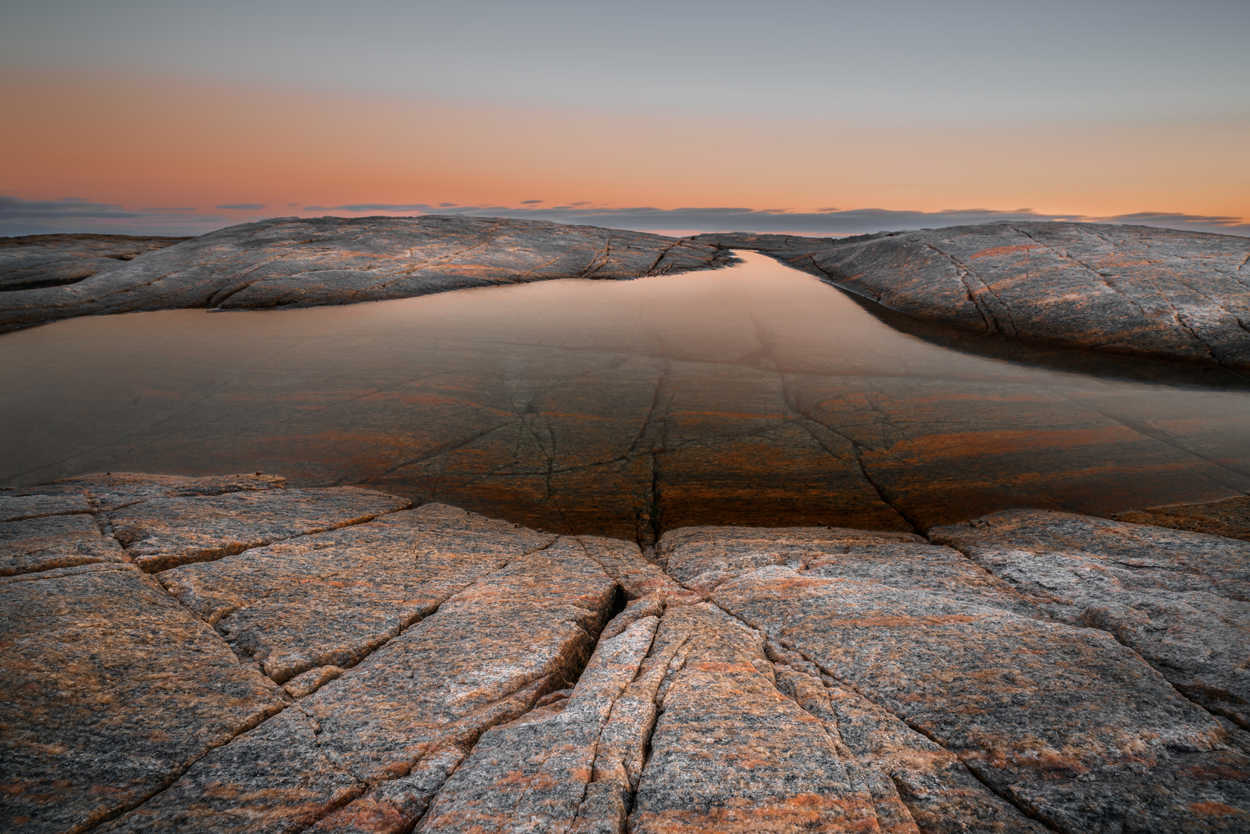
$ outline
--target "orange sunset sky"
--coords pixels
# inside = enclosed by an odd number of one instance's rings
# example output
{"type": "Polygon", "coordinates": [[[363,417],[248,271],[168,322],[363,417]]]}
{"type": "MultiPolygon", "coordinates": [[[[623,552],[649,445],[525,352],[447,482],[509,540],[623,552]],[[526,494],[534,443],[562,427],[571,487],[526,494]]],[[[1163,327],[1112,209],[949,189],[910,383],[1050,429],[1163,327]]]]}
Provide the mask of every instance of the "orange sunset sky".
{"type": "Polygon", "coordinates": [[[1099,218],[1250,235],[1250,4],[1242,2],[1057,4],[719,4],[467,3],[455,10],[423,3],[291,4],[27,3],[17,2],[0,37],[0,106],[8,124],[0,164],[0,234],[76,231],[188,234],[267,216],[471,211],[670,231],[733,229],[841,234],[1021,216],[1099,218]]]}

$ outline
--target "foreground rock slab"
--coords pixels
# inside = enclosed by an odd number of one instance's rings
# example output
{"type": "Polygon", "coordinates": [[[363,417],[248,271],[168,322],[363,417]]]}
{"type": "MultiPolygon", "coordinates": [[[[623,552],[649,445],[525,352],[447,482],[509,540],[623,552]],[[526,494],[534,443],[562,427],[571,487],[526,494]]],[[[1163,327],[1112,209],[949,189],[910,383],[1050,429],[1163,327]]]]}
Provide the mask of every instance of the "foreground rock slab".
{"type": "Polygon", "coordinates": [[[1151,663],[1169,681],[1194,701],[1250,730],[1250,544],[1219,537],[1056,512],[1010,511],[991,515],[970,523],[931,530],[934,539],[962,550],[985,569],[1006,580],[1056,620],[1106,631],[1151,663]]]}
{"type": "Polygon", "coordinates": [[[136,564],[151,573],[182,564],[212,560],[251,548],[298,536],[358,524],[410,506],[409,500],[368,490],[344,487],[314,490],[268,490],[249,492],[234,492],[215,496],[159,497],[107,514],[115,536],[136,564]]]}
{"type": "MultiPolygon", "coordinates": [[[[832,679],[854,689],[958,757],[982,781],[1030,815],[1064,831],[1095,831],[1109,824],[1154,831],[1186,831],[1194,805],[1218,799],[1220,811],[1203,822],[1213,830],[1236,831],[1250,824],[1250,759],[1226,745],[1229,733],[1214,717],[1180,695],[1139,656],[1103,633],[1013,611],[1020,596],[1008,587],[996,592],[1002,603],[961,599],[919,573],[909,588],[864,579],[862,569],[850,558],[844,571],[837,567],[838,547],[827,547],[831,560],[808,557],[808,563],[825,562],[815,570],[776,565],[725,572],[710,593],[716,605],[758,629],[787,650],[799,653],[832,679]]],[[[705,576],[720,560],[716,529],[704,528],[660,545],[673,572],[705,576]]],[[[848,532],[852,544],[866,534],[848,532]]]]}
{"type": "Polygon", "coordinates": [[[410,218],[278,218],[217,231],[147,255],[68,286],[51,286],[0,295],[0,330],[10,330],[77,316],[181,308],[250,309],[331,305],[400,298],[459,289],[563,278],[627,279],[729,265],[734,259],[714,245],[643,233],[534,221],[456,216],[427,216],[410,218]]]}
{"type": "Polygon", "coordinates": [[[173,782],[194,760],[283,708],[280,693],[274,683],[241,663],[213,631],[166,594],[155,581],[131,565],[92,565],[41,572],[0,580],[0,644],[4,649],[4,663],[0,665],[0,783],[0,828],[9,831],[81,831],[139,803],[173,782]]]}
{"type": "Polygon", "coordinates": [[[343,489],[289,490],[265,475],[195,480],[123,474],[90,477],[11,492],[19,573],[0,580],[0,829],[21,832],[529,832],[580,834],[855,831],[898,834],[1246,831],[1250,826],[1250,734],[1236,724],[1237,651],[1250,557],[1243,541],[1057,513],[1017,510],[921,535],[831,528],[689,527],[666,532],[653,553],[621,539],[547,534],[435,503],[409,509],[383,493],[343,489]],[[113,559],[64,567],[63,558],[113,559]]]}
{"type": "Polygon", "coordinates": [[[1250,255],[1250,238],[1132,226],[1055,222],[985,224],[924,231],[866,236],[846,241],[725,234],[698,237],[727,247],[755,248],[893,310],[989,335],[1046,341],[1081,348],[1173,359],[1250,370],[1250,272],[1245,268],[1250,255]]]}

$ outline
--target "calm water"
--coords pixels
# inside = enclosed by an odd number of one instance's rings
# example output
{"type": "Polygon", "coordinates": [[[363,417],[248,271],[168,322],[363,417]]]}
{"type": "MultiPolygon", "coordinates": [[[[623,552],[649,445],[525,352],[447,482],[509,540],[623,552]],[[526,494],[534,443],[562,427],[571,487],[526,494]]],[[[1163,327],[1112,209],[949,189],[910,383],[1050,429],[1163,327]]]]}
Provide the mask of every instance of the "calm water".
{"type": "MultiPolygon", "coordinates": [[[[1101,513],[1172,502],[1210,500],[1250,490],[1250,392],[1210,386],[1211,375],[1192,374],[1202,385],[1155,384],[1037,368],[947,349],[885,325],[840,292],[760,255],[745,253],[747,264],[733,269],[628,282],[558,281],[334,308],[267,312],[172,311],[75,320],[0,336],[0,485],[25,485],[95,471],[141,471],[192,474],[259,471],[286,475],[297,485],[368,484],[421,499],[434,499],[550,529],[650,538],[656,530],[696,523],[817,524],[903,529],[953,521],[1012,506],[1062,507],[1101,513]]],[[[1086,370],[1122,374],[1125,364],[1081,357],[1086,370]]]]}

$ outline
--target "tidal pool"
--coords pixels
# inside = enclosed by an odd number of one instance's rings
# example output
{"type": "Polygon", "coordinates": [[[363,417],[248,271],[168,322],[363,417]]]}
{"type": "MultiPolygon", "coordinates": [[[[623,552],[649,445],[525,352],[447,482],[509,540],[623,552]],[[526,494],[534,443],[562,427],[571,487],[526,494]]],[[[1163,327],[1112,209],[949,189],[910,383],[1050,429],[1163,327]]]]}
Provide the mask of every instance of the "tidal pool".
{"type": "Polygon", "coordinates": [[[744,253],[745,264],[729,269],[624,282],[569,280],[467,291],[343,307],[251,312],[173,311],[78,319],[0,336],[0,485],[25,485],[99,471],[139,471],[193,475],[253,471],[286,475],[294,485],[364,484],[423,500],[437,500],[535,527],[651,540],[657,531],[690,524],[823,525],[894,529],[924,528],[1010,507],[1054,507],[1102,514],[1167,503],[1211,500],[1250,491],[1250,386],[1232,375],[1084,355],[1063,360],[1083,372],[1058,371],[949,349],[889,326],[838,290],[758,254],[744,253]]]}

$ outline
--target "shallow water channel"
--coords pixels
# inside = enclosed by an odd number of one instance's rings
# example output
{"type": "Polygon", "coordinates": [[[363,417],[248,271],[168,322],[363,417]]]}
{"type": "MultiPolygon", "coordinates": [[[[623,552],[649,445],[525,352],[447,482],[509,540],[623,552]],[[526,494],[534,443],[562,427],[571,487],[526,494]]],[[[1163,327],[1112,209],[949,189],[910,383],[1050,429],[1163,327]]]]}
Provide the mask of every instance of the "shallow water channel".
{"type": "Polygon", "coordinates": [[[254,471],[286,475],[294,485],[366,484],[423,500],[437,500],[533,526],[650,540],[658,530],[701,523],[922,528],[1010,507],[1060,507],[1102,514],[1159,504],[1215,499],[1250,490],[1250,386],[1178,367],[1167,370],[1168,383],[1122,380],[1125,362],[1082,357],[1083,372],[1061,372],[948,349],[890,327],[835,288],[755,253],[739,253],[747,263],[730,269],[624,282],[564,280],[331,308],[249,312],[168,311],[72,320],[0,336],[0,485],[27,485],[99,470],[207,474],[254,471]]]}

